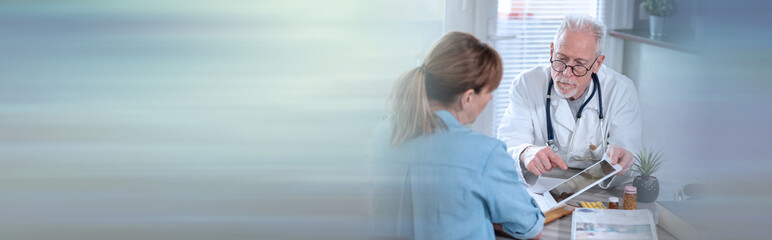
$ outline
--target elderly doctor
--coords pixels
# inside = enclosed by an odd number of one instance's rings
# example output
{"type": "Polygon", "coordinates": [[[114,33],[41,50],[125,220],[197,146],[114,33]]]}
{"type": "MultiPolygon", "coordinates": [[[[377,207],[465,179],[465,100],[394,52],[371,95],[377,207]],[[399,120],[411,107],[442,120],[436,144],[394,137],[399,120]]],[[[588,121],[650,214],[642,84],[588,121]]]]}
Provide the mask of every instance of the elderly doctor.
{"type": "Polygon", "coordinates": [[[620,164],[623,169],[615,176],[599,184],[605,189],[631,180],[630,168],[633,164],[633,154],[641,145],[641,119],[636,89],[630,79],[603,65],[602,47],[605,34],[605,26],[589,16],[567,16],[550,44],[550,63],[523,72],[516,77],[509,93],[510,102],[498,130],[498,136],[507,146],[516,163],[521,180],[531,186],[542,175],[558,168],[564,170],[568,168],[583,169],[603,158],[603,154],[607,154],[612,164],[620,164]]]}

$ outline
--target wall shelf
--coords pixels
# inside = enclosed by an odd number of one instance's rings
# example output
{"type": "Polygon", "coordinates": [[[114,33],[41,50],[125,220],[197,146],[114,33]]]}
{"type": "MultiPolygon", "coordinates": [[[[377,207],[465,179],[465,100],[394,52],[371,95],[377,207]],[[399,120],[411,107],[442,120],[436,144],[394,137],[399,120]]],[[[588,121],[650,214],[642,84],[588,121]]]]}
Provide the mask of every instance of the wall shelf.
{"type": "Polygon", "coordinates": [[[634,41],[670,49],[687,53],[696,54],[698,50],[688,46],[693,46],[687,38],[675,36],[667,36],[663,38],[653,38],[650,34],[649,29],[633,29],[631,30],[609,30],[608,33],[611,36],[630,41],[634,41]]]}

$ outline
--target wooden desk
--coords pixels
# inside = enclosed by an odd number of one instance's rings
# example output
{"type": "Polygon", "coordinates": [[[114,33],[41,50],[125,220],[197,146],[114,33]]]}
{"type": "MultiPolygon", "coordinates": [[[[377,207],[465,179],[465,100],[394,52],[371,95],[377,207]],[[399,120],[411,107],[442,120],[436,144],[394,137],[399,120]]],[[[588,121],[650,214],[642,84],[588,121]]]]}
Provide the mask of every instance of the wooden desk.
{"type": "MultiPolygon", "coordinates": [[[[568,202],[570,204],[580,206],[579,201],[600,201],[604,203],[607,203],[609,197],[615,196],[620,199],[620,209],[622,206],[623,185],[607,190],[602,189],[596,186],[583,193],[568,202]]],[[[550,240],[555,239],[570,239],[571,233],[572,215],[567,215],[553,222],[546,224],[540,239],[550,240]]],[[[657,227],[657,235],[659,240],[678,240],[674,236],[658,226],[657,227]]],[[[650,209],[655,218],[655,222],[658,215],[656,207],[656,203],[638,203],[637,204],[638,209],[650,209]]],[[[659,199],[663,199],[664,194],[670,192],[666,192],[664,189],[660,191],[659,199]]],[[[505,236],[497,236],[497,239],[513,239],[505,236]]]]}

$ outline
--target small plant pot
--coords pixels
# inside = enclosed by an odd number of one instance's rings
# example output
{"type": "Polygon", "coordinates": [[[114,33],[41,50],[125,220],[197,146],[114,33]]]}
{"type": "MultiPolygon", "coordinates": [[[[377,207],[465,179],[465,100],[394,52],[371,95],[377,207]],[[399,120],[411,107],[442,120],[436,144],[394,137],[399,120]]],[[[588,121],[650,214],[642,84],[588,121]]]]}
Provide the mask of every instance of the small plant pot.
{"type": "Polygon", "coordinates": [[[646,177],[642,176],[638,176],[634,178],[633,184],[637,189],[637,202],[645,203],[649,203],[654,202],[658,198],[659,192],[659,183],[657,178],[653,176],[646,177]]]}
{"type": "Polygon", "coordinates": [[[650,29],[650,33],[651,37],[656,38],[661,38],[666,36],[665,26],[665,17],[653,16],[649,16],[650,29]]]}

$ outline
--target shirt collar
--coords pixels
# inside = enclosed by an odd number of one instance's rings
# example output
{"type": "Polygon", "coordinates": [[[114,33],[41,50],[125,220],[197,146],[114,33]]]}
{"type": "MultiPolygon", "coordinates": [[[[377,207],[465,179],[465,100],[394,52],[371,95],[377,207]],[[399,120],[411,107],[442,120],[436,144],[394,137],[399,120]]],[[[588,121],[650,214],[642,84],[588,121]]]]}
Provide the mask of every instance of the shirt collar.
{"type": "Polygon", "coordinates": [[[446,110],[438,110],[433,112],[450,128],[460,127],[464,126],[457,120],[453,114],[446,110]]]}

